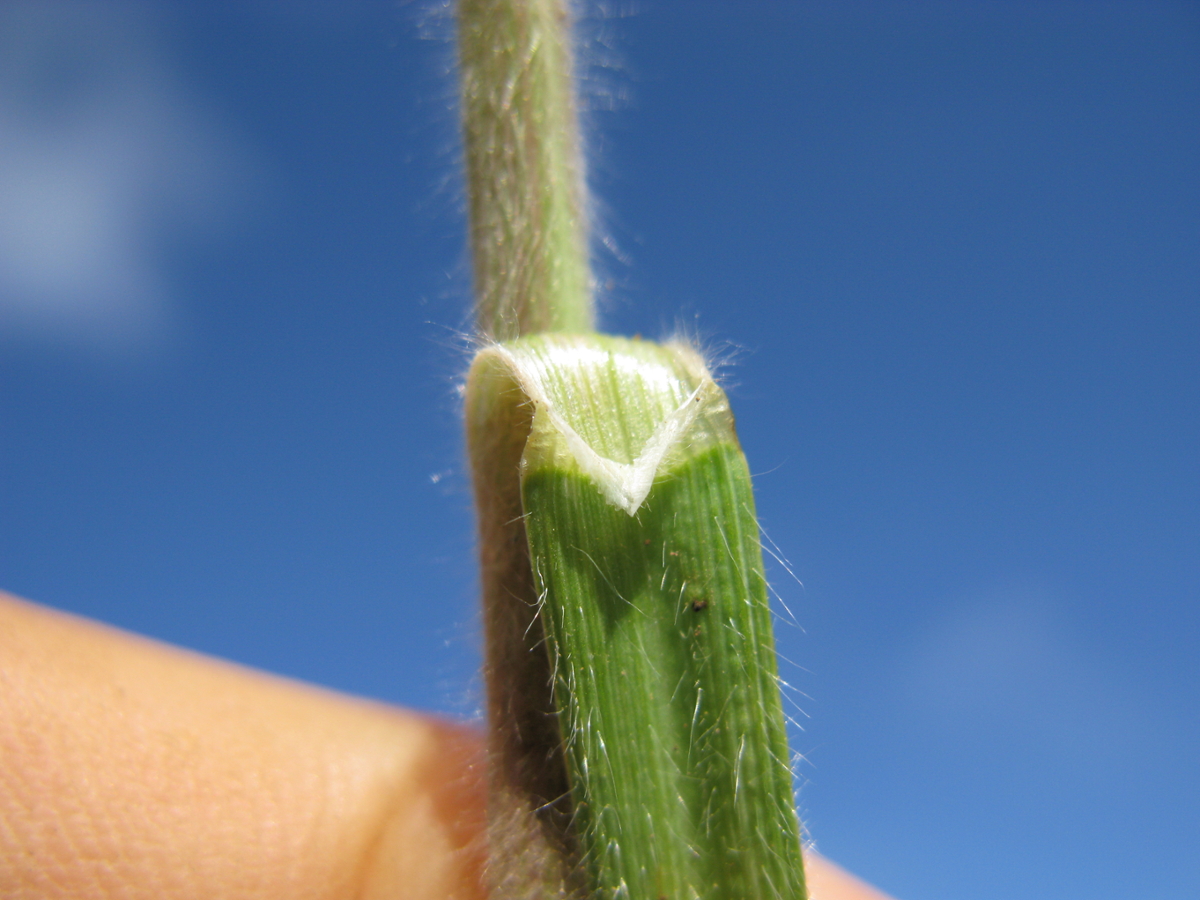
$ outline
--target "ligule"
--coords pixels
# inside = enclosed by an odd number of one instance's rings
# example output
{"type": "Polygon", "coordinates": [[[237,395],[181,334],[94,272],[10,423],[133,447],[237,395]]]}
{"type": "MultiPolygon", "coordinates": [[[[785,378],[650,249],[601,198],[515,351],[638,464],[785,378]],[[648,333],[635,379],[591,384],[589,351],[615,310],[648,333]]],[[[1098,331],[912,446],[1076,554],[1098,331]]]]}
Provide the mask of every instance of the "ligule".
{"type": "Polygon", "coordinates": [[[658,900],[662,898],[804,898],[805,888],[768,606],[750,480],[724,395],[691,348],[598,336],[541,335],[483,349],[472,366],[467,391],[468,432],[481,514],[492,766],[493,887],[495,896],[567,896],[658,900]]]}

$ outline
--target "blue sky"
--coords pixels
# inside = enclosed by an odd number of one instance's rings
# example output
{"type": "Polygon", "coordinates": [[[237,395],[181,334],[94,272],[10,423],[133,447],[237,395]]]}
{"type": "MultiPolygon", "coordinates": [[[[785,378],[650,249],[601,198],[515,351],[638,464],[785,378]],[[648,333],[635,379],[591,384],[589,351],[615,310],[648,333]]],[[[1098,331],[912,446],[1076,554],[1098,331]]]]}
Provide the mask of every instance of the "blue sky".
{"type": "MultiPolygon", "coordinates": [[[[1197,897],[1200,601],[1200,7],[1193,3],[653,3],[584,20],[584,75],[604,324],[613,332],[662,335],[682,326],[732,361],[725,374],[756,483],[763,526],[796,576],[773,564],[773,581],[801,627],[781,622],[776,638],[801,710],[800,808],[819,849],[904,899],[1197,897]]],[[[405,705],[471,717],[480,706],[471,513],[457,418],[469,294],[449,22],[437,9],[406,3],[3,4],[0,17],[0,587],[33,599],[240,662],[405,705]]]]}

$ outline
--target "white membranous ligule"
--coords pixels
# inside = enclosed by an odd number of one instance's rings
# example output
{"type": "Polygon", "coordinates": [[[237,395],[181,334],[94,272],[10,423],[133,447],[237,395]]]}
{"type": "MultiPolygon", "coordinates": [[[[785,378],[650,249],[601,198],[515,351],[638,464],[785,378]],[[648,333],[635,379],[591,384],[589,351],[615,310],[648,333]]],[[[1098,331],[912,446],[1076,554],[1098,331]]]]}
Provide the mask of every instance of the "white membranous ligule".
{"type": "MultiPolygon", "coordinates": [[[[654,353],[638,353],[639,341],[618,349],[596,346],[594,341],[579,336],[553,335],[521,348],[524,353],[500,344],[483,349],[481,356],[492,355],[507,367],[509,375],[535,407],[533,433],[539,436],[553,435],[578,468],[593,481],[608,502],[633,517],[641,507],[660,472],[674,460],[684,446],[713,440],[729,418],[728,403],[696,350],[680,342],[661,348],[645,343],[654,353]],[[601,426],[613,418],[589,414],[598,402],[595,396],[612,373],[634,394],[639,415],[627,418],[619,434],[601,426]],[[663,351],[669,354],[670,365],[664,360],[663,351]]],[[[624,398],[613,396],[612,401],[619,404],[624,398]]]]}

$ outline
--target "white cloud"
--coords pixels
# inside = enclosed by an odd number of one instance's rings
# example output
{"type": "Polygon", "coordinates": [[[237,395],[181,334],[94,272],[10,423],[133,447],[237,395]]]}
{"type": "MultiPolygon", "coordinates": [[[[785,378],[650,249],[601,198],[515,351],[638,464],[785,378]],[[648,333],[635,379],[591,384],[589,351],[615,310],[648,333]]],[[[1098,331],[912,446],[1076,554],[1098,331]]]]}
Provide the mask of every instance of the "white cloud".
{"type": "Polygon", "coordinates": [[[44,346],[56,344],[120,354],[155,348],[169,338],[179,319],[164,277],[164,250],[172,237],[219,225],[231,212],[240,155],[224,133],[183,90],[162,53],[163,35],[152,8],[113,3],[54,2],[0,3],[0,338],[44,346]]]}
{"type": "Polygon", "coordinates": [[[1102,778],[1165,738],[1136,691],[1106,668],[1054,610],[1054,603],[1034,589],[997,592],[977,602],[962,605],[934,624],[912,651],[903,685],[905,708],[950,740],[977,738],[985,742],[1035,747],[1084,776],[1102,778]]]}

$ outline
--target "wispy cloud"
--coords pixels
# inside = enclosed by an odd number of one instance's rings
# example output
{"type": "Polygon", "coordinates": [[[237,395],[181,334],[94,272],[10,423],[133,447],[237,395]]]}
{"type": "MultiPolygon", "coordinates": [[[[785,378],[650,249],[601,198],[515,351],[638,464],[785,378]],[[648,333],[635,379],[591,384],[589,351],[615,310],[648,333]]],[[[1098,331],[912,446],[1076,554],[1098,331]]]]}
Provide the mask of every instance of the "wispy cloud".
{"type": "Polygon", "coordinates": [[[64,346],[121,355],[156,349],[170,339],[180,319],[165,277],[165,251],[172,239],[219,225],[231,214],[241,156],[228,135],[183,88],[166,58],[161,24],[152,8],[114,3],[13,2],[0,3],[0,341],[64,346]]]}
{"type": "Polygon", "coordinates": [[[1055,610],[1055,604],[1039,591],[1019,588],[995,593],[957,608],[931,627],[910,657],[903,686],[905,706],[927,726],[953,741],[976,740],[1034,746],[1059,765],[1066,764],[1079,776],[1101,778],[1168,740],[1134,687],[1122,681],[1091,652],[1055,610]]]}

